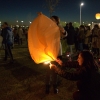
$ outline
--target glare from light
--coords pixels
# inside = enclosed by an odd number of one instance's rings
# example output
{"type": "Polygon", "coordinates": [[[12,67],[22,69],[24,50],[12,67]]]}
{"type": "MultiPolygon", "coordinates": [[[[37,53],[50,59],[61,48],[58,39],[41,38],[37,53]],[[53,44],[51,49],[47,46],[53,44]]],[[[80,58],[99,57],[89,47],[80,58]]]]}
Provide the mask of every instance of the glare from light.
{"type": "Polygon", "coordinates": [[[50,64],[50,61],[46,61],[46,62],[43,63],[45,64],[50,64]]]}
{"type": "Polygon", "coordinates": [[[83,6],[84,4],[85,3],[81,3],[80,6],[83,6]]]}
{"type": "Polygon", "coordinates": [[[66,56],[69,57],[69,55],[66,56]]]}

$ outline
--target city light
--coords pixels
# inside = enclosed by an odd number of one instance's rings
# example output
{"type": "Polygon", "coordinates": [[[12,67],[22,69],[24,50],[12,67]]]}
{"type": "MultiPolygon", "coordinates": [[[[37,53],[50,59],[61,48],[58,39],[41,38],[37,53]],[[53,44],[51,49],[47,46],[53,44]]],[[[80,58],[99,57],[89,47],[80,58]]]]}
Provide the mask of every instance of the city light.
{"type": "Polygon", "coordinates": [[[23,26],[23,22],[25,21],[20,21],[22,22],[22,26],[23,26]]]}
{"type": "Polygon", "coordinates": [[[30,24],[33,22],[29,21],[30,24]]]}
{"type": "Polygon", "coordinates": [[[0,28],[1,26],[1,20],[0,22],[0,28]]]}

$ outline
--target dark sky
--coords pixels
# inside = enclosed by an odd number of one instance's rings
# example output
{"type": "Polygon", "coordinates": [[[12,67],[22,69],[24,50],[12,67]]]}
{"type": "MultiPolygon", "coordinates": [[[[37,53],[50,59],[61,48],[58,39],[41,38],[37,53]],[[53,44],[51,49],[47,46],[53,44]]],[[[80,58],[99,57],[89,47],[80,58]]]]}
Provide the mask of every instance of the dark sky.
{"type": "MultiPolygon", "coordinates": [[[[1,22],[5,21],[12,22],[16,23],[16,20],[18,20],[20,24],[23,19],[24,23],[27,23],[28,25],[29,21],[31,21],[37,16],[37,12],[41,12],[47,16],[49,17],[49,13],[48,9],[43,6],[46,4],[45,0],[0,0],[0,20],[1,22]]],[[[56,8],[54,13],[51,15],[56,15],[60,17],[61,21],[72,22],[79,22],[80,14],[80,3],[83,2],[84,2],[84,6],[82,6],[82,21],[85,22],[89,22],[96,21],[95,16],[96,13],[100,12],[100,0],[82,0],[84,1],[78,0],[60,0],[59,4],[56,8]]]]}

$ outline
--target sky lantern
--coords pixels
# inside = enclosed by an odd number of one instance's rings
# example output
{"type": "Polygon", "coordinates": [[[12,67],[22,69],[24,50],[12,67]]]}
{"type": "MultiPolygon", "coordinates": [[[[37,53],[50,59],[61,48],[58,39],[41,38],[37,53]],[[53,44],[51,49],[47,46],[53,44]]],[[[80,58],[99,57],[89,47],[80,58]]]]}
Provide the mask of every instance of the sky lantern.
{"type": "Polygon", "coordinates": [[[40,13],[33,21],[30,26],[28,32],[28,46],[30,54],[32,58],[35,62],[35,63],[40,64],[38,63],[43,63],[48,61],[52,61],[56,60],[57,57],[59,53],[60,39],[60,33],[59,28],[51,19],[44,15],[45,14],[40,13]]]}
{"type": "Polygon", "coordinates": [[[100,13],[98,13],[95,15],[96,19],[100,19],[100,13]]]}

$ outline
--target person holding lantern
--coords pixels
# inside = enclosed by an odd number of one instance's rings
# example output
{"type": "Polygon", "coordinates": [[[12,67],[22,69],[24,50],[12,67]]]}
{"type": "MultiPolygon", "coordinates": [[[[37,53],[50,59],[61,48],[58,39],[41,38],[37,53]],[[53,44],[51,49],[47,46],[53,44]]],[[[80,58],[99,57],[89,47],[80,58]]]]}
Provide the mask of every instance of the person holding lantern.
{"type": "MultiPolygon", "coordinates": [[[[46,94],[49,94],[50,91],[51,81],[52,80],[53,87],[55,95],[57,93],[58,93],[57,85],[58,77],[56,73],[51,69],[52,70],[48,70],[47,72],[46,79],[46,92],[45,90],[46,94]]],[[[60,26],[60,18],[57,16],[51,16],[51,20],[56,23],[59,28],[60,32],[60,40],[66,36],[67,36],[67,32],[65,31],[63,27],[60,26]]],[[[59,46],[60,44],[60,50],[57,58],[62,59],[62,47],[60,42],[59,46]]],[[[55,63],[55,61],[51,62],[54,63],[55,63]]]]}
{"type": "Polygon", "coordinates": [[[86,50],[85,50],[83,51],[82,51],[79,53],[77,61],[72,61],[64,63],[63,62],[62,60],[58,59],[55,61],[60,65],[58,66],[57,66],[53,64],[50,65],[52,70],[53,70],[59,75],[62,77],[63,77],[69,80],[76,81],[77,81],[77,86],[78,90],[77,91],[73,93],[73,96],[74,100],[100,100],[100,77],[99,66],[97,62],[95,60],[92,53],[90,51],[86,50]],[[74,68],[76,69],[72,72],[67,71],[66,68],[74,68]]]}
{"type": "MultiPolygon", "coordinates": [[[[60,18],[57,16],[51,16],[51,20],[52,20],[58,25],[60,32],[60,40],[67,36],[67,31],[65,31],[65,30],[60,24],[60,18]]],[[[61,59],[62,51],[62,46],[60,42],[60,49],[59,56],[61,59]]]]}

